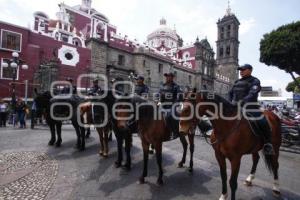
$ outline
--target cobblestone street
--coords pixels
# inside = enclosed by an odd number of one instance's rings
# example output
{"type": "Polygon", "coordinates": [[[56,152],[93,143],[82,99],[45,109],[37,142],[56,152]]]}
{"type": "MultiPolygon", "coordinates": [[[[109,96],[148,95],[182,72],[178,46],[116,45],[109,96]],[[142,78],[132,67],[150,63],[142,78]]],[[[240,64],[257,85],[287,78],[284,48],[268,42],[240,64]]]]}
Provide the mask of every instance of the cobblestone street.
{"type": "MultiPolygon", "coordinates": [[[[142,152],[139,138],[135,135],[133,140],[132,157],[132,170],[128,172],[114,167],[114,162],[116,158],[116,139],[109,143],[110,147],[109,157],[105,159],[98,156],[99,141],[97,133],[92,130],[92,137],[87,140],[86,151],[80,152],[73,148],[76,140],[75,131],[68,125],[64,125],[62,133],[63,142],[61,148],[47,146],[50,135],[48,128],[41,126],[34,130],[28,129],[15,129],[11,127],[0,129],[0,199],[46,199],[50,200],[65,199],[218,199],[221,191],[221,181],[217,164],[211,147],[200,137],[196,135],[195,142],[194,173],[190,175],[186,168],[180,169],[176,167],[181,157],[182,149],[179,139],[163,144],[164,186],[156,186],[157,170],[155,156],[150,156],[149,165],[149,172],[146,184],[140,186],[137,181],[142,169],[142,152]]],[[[250,170],[251,162],[250,156],[245,156],[242,162],[241,171],[239,178],[239,186],[237,194],[238,199],[264,200],[269,199],[300,199],[299,187],[300,181],[300,155],[281,152],[279,174],[282,191],[282,198],[275,198],[272,194],[272,178],[267,171],[261,159],[254,184],[250,189],[242,184],[250,170]]]]}

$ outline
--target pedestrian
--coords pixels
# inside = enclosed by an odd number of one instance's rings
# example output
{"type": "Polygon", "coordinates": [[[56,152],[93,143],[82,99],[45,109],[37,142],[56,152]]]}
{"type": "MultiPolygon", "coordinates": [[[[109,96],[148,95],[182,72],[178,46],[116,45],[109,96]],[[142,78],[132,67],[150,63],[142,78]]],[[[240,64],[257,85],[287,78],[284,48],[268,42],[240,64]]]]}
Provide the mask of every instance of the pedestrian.
{"type": "Polygon", "coordinates": [[[36,103],[34,99],[32,104],[31,111],[31,129],[34,129],[34,125],[36,124],[36,111],[37,107],[36,109],[36,103]]]}
{"type": "Polygon", "coordinates": [[[7,103],[5,103],[3,99],[0,99],[0,127],[6,127],[6,123],[8,111],[8,107],[7,103]]]}
{"type": "Polygon", "coordinates": [[[24,101],[20,98],[18,98],[16,106],[16,112],[19,120],[20,126],[20,128],[26,128],[25,118],[26,116],[26,111],[27,107],[24,101]]]}

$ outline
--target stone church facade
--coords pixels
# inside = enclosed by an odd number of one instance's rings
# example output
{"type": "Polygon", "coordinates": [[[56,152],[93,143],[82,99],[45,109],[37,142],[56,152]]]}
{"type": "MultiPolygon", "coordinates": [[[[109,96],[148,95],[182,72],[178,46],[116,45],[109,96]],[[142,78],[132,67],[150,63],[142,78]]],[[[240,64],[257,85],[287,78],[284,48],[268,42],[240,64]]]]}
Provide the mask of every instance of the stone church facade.
{"type": "MultiPolygon", "coordinates": [[[[145,42],[141,43],[136,40],[131,40],[128,36],[117,33],[117,27],[111,24],[107,17],[92,7],[92,0],[82,0],[81,5],[69,6],[63,3],[59,4],[59,9],[56,20],[50,19],[46,13],[38,11],[34,13],[34,26],[30,29],[0,21],[1,38],[0,55],[1,62],[0,71],[0,84],[4,89],[0,91],[0,97],[9,97],[11,93],[12,72],[10,68],[2,67],[2,63],[11,58],[11,51],[18,51],[21,60],[29,66],[29,70],[24,70],[19,65],[16,71],[16,96],[25,96],[23,83],[27,81],[30,87],[28,94],[32,96],[33,88],[37,85],[43,90],[49,90],[52,81],[61,81],[69,77],[75,80],[82,74],[94,73],[107,76],[108,80],[129,81],[129,74],[141,75],[145,76],[145,82],[150,88],[151,93],[157,92],[164,79],[163,73],[172,72],[176,75],[175,80],[183,89],[187,87],[201,89],[206,88],[221,94],[226,94],[232,84],[238,77],[237,71],[239,42],[238,37],[239,22],[235,15],[228,8],[224,17],[217,22],[218,32],[216,55],[208,40],[196,38],[192,45],[183,45],[183,39],[175,29],[168,27],[167,22],[164,18],[160,20],[159,26],[145,38],[145,42]]],[[[92,85],[92,77],[77,85],[78,88],[86,88],[92,85]]]]}

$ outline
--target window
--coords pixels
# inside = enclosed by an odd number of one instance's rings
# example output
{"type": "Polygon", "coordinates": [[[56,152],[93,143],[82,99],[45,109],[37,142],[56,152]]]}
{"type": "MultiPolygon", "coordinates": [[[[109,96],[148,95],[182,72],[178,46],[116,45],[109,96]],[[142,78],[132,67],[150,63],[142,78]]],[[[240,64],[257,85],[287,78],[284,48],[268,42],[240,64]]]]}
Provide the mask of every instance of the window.
{"type": "Polygon", "coordinates": [[[226,49],[226,55],[230,55],[230,46],[227,46],[226,49]]]}
{"type": "Polygon", "coordinates": [[[227,27],[227,38],[230,38],[231,26],[229,24],[227,27]]]}
{"type": "Polygon", "coordinates": [[[224,27],[221,27],[220,39],[224,39],[224,27]]]}
{"type": "Polygon", "coordinates": [[[61,37],[62,41],[64,42],[68,42],[69,38],[67,35],[62,34],[61,37]]]}
{"type": "MultiPolygon", "coordinates": [[[[2,59],[1,62],[1,66],[0,64],[1,70],[1,79],[11,79],[12,81],[13,77],[13,69],[10,67],[2,67],[2,63],[4,62],[8,63],[9,61],[9,59],[2,59]]],[[[16,76],[15,80],[18,80],[19,69],[18,66],[15,72],[16,73],[15,76],[16,76]]]]}
{"type": "Polygon", "coordinates": [[[223,48],[224,47],[221,47],[219,53],[220,57],[223,57],[224,52],[222,51],[224,51],[223,48]]]}
{"type": "Polygon", "coordinates": [[[163,64],[159,63],[158,66],[158,73],[161,73],[163,69],[163,64]]]}
{"type": "Polygon", "coordinates": [[[192,84],[192,76],[190,75],[188,76],[189,84],[192,84]]]}
{"type": "Polygon", "coordinates": [[[146,67],[146,60],[143,60],[143,67],[146,67]]]}
{"type": "Polygon", "coordinates": [[[124,65],[125,61],[125,59],[124,55],[118,55],[118,65],[124,65]]]}
{"type": "Polygon", "coordinates": [[[1,48],[16,51],[21,51],[21,45],[22,35],[19,33],[9,31],[5,30],[2,30],[1,33],[1,48]]]}

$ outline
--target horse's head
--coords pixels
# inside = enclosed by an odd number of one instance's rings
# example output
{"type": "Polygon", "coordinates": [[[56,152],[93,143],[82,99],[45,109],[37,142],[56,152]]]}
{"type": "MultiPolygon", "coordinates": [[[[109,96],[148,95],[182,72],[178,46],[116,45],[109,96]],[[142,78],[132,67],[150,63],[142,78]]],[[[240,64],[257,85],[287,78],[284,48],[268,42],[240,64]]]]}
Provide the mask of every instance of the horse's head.
{"type": "Polygon", "coordinates": [[[42,93],[37,93],[37,95],[34,100],[36,104],[37,109],[42,109],[47,108],[48,105],[49,107],[50,99],[52,98],[50,93],[51,92],[47,91],[42,93]]]}
{"type": "Polygon", "coordinates": [[[119,100],[115,106],[114,106],[113,110],[115,117],[114,115],[116,122],[116,127],[121,130],[128,130],[129,128],[129,123],[131,119],[132,121],[132,115],[133,111],[131,105],[127,103],[125,104],[121,104],[121,103],[119,100]]]}
{"type": "Polygon", "coordinates": [[[206,101],[207,103],[206,94],[202,93],[198,93],[194,91],[192,92],[188,92],[185,94],[185,98],[181,109],[180,115],[179,130],[180,134],[186,135],[193,132],[193,131],[196,127],[199,120],[201,116],[205,115],[208,109],[208,105],[205,104],[206,101]]]}

